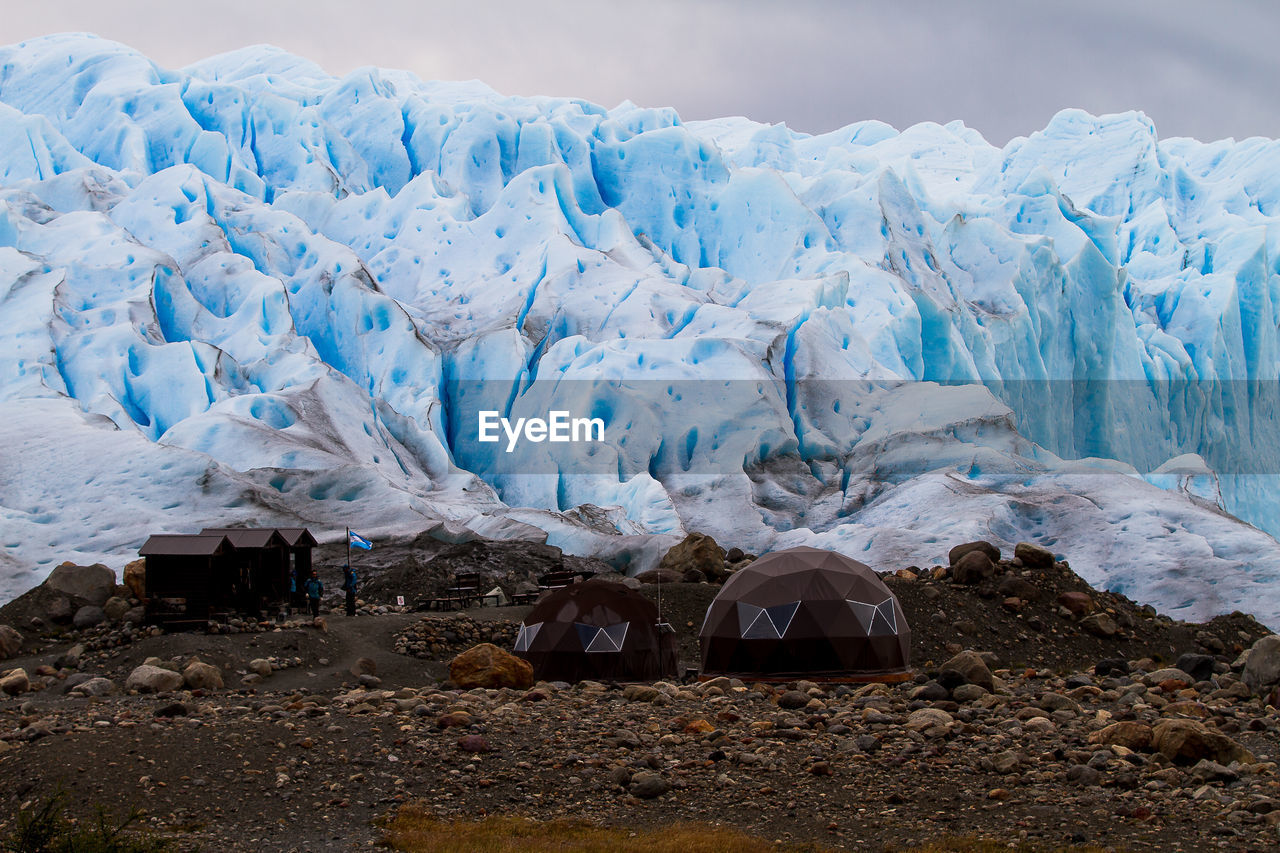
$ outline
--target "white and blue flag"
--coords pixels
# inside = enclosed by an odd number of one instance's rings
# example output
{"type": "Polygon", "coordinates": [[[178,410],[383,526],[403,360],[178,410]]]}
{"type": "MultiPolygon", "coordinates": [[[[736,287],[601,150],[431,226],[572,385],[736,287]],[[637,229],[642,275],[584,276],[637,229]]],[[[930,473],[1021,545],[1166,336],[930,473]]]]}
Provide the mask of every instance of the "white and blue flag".
{"type": "Polygon", "coordinates": [[[365,550],[371,550],[372,546],[371,542],[353,531],[348,531],[350,546],[365,550]]]}

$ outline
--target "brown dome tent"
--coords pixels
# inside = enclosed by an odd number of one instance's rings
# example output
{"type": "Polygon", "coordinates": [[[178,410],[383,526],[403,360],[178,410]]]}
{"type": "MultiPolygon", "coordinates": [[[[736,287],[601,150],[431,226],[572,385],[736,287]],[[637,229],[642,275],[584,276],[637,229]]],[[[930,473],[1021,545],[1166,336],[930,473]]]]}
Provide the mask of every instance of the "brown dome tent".
{"type": "Polygon", "coordinates": [[[868,566],[837,553],[804,546],[768,554],[731,576],[709,608],[700,635],[703,677],[729,675],[749,680],[783,681],[797,678],[850,681],[902,681],[908,677],[910,630],[902,610],[892,593],[868,566]]]}
{"type": "Polygon", "coordinates": [[[618,583],[601,580],[588,580],[546,593],[538,601],[519,628],[514,651],[533,666],[535,678],[550,681],[610,680],[617,681],[657,680],[677,674],[676,638],[670,628],[659,630],[657,606],[638,592],[618,583]]]}

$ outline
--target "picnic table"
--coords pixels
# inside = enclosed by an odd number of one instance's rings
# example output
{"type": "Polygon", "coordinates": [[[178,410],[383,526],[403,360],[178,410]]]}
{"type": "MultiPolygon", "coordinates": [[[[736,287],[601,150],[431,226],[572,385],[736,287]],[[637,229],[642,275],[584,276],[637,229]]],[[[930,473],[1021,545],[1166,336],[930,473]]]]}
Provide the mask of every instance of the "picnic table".
{"type": "Polygon", "coordinates": [[[480,574],[473,572],[468,573],[459,573],[454,576],[453,584],[444,590],[444,594],[427,601],[424,609],[441,611],[459,609],[467,609],[478,601],[483,601],[484,597],[480,595],[480,574]]]}

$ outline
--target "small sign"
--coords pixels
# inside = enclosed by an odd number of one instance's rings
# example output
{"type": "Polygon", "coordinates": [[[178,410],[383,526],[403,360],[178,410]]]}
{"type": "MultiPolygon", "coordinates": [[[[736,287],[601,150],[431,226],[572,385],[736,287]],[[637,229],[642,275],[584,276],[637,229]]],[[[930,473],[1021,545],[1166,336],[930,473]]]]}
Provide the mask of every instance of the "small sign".
{"type": "Polygon", "coordinates": [[[396,597],[397,606],[405,606],[405,597],[401,595],[396,597]]]}

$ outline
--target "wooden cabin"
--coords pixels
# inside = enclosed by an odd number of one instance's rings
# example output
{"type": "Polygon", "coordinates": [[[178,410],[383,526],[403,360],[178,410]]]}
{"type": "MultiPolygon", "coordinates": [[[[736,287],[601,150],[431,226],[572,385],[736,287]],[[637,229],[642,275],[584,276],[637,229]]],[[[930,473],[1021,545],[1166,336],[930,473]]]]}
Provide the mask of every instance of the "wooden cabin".
{"type": "Polygon", "coordinates": [[[165,623],[206,622],[219,609],[227,609],[234,601],[237,573],[233,546],[225,535],[182,535],[159,534],[150,536],[139,552],[146,560],[145,584],[148,621],[165,623]]]}
{"type": "Polygon", "coordinates": [[[147,561],[145,580],[149,621],[176,624],[182,622],[199,623],[237,613],[254,618],[280,611],[288,604],[290,572],[296,570],[299,583],[311,573],[311,549],[319,544],[306,528],[205,528],[200,534],[186,535],[159,534],[150,537],[139,552],[147,561]]]}

